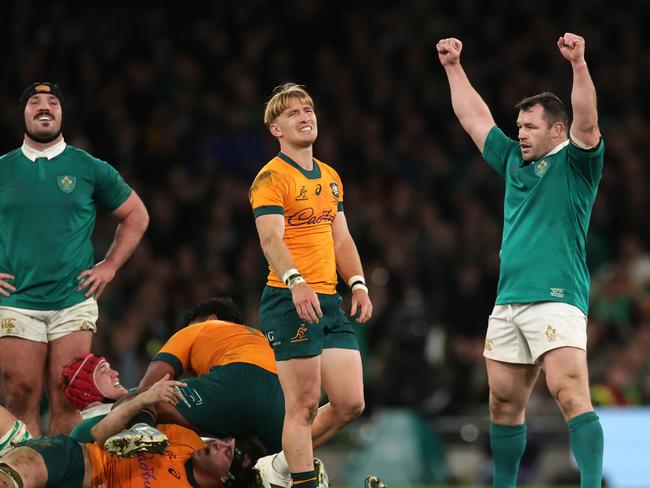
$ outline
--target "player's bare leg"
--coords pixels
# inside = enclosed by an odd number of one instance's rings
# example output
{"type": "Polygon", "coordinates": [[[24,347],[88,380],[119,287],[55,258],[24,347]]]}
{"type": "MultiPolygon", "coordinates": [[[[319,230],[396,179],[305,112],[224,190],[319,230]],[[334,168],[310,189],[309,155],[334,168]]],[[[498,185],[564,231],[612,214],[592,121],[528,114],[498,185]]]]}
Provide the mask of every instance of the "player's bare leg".
{"type": "Polygon", "coordinates": [[[282,438],[283,449],[292,474],[313,471],[313,452],[311,432],[312,424],[317,412],[321,393],[321,356],[316,357],[292,359],[278,362],[278,374],[285,397],[285,419],[282,438]]]}
{"type": "Polygon", "coordinates": [[[72,429],[81,419],[77,409],[65,397],[62,390],[62,372],[65,365],[76,357],[90,352],[92,337],[92,331],[80,331],[68,334],[49,343],[49,351],[47,367],[47,389],[51,411],[51,418],[49,428],[49,435],[69,434],[72,429]]]}
{"type": "Polygon", "coordinates": [[[515,364],[486,359],[486,364],[490,389],[490,441],[493,458],[494,473],[493,486],[498,487],[515,487],[516,483],[520,460],[525,450],[526,442],[525,407],[540,370],[539,366],[524,364],[515,364]]]}
{"type": "Polygon", "coordinates": [[[579,467],[582,487],[600,487],[602,482],[602,468],[604,437],[600,422],[591,404],[588,377],[586,352],[581,349],[570,347],[564,347],[548,351],[542,358],[542,362],[546,375],[546,379],[549,390],[556,400],[569,427],[571,448],[579,467]]]}
{"type": "Polygon", "coordinates": [[[36,436],[41,434],[39,411],[39,405],[43,391],[44,373],[48,344],[14,337],[2,337],[0,341],[0,367],[2,371],[5,389],[6,407],[14,416],[23,420],[32,434],[36,436]]]}
{"type": "Polygon", "coordinates": [[[331,438],[345,426],[357,418],[363,411],[365,407],[363,389],[362,364],[360,353],[356,350],[335,348],[323,350],[321,359],[322,381],[323,388],[327,393],[330,402],[320,408],[312,427],[312,440],[314,448],[321,445],[331,438]]]}

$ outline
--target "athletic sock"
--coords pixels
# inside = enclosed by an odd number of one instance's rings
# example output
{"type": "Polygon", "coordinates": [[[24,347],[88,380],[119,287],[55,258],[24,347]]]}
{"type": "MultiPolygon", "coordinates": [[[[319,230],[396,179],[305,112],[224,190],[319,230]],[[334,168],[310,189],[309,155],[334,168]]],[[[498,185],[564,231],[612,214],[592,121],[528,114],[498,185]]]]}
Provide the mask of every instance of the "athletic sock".
{"type": "Polygon", "coordinates": [[[502,425],[490,422],[490,443],[492,451],[494,472],[493,475],[493,488],[516,488],[518,470],[520,461],[526,446],[526,435],[527,429],[526,424],[514,425],[502,425]]]}
{"type": "Polygon", "coordinates": [[[571,448],[577,462],[580,473],[580,488],[601,488],[602,478],[602,469],[604,442],[603,430],[596,412],[591,411],[579,415],[569,420],[568,424],[571,448]]]}
{"type": "Polygon", "coordinates": [[[318,488],[318,482],[315,470],[310,470],[312,471],[297,473],[291,473],[291,477],[293,481],[293,487],[298,488],[318,488]]]}

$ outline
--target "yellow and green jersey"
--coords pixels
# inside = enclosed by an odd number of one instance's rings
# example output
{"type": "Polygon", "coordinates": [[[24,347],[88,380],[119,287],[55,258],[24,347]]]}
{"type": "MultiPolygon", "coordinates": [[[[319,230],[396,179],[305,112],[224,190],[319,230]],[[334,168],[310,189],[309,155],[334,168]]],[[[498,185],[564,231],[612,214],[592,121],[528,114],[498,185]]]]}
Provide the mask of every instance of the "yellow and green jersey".
{"type": "Polygon", "coordinates": [[[92,469],[92,487],[104,484],[110,487],[136,488],[134,487],[199,487],[194,475],[191,460],[192,453],[196,450],[205,447],[205,443],[196,433],[180,425],[168,424],[159,424],[155,427],[168,437],[169,444],[163,455],[146,452],[141,452],[130,458],[119,458],[111,455],[104,450],[102,446],[91,443],[85,444],[92,469]]]}
{"type": "MultiPolygon", "coordinates": [[[[268,214],[277,214],[284,215],[285,224],[284,241],[290,252],[296,267],[316,293],[332,294],[336,293],[337,276],[332,229],[332,224],[337,213],[343,211],[343,187],[339,176],[333,168],[323,162],[313,159],[313,169],[308,171],[301,167],[281,151],[276,157],[263,167],[256,177],[250,189],[249,198],[255,218],[268,214]]],[[[269,267],[268,286],[286,288],[280,277],[269,267]]]]}
{"type": "Polygon", "coordinates": [[[589,273],[586,264],[586,238],[591,214],[604,165],[604,143],[602,139],[594,149],[584,150],[569,141],[559,145],[551,153],[527,165],[523,160],[518,142],[509,138],[495,125],[489,133],[484,146],[483,158],[505,181],[504,220],[500,257],[501,263],[496,304],[523,303],[554,301],[573,304],[587,315],[590,283],[589,273]]]}
{"type": "Polygon", "coordinates": [[[50,158],[40,157],[33,161],[20,148],[0,157],[0,220],[2,227],[0,234],[0,271],[16,276],[12,283],[17,288],[10,297],[0,296],[0,305],[37,310],[54,310],[68,307],[86,300],[83,292],[78,291],[77,275],[94,264],[92,237],[98,203],[113,211],[127,200],[132,190],[113,167],[77,148],[67,145],[61,152],[50,158]]]}
{"type": "Polygon", "coordinates": [[[277,369],[273,352],[265,336],[261,331],[244,325],[218,320],[211,320],[186,326],[174,334],[162,347],[152,360],[165,361],[173,366],[178,379],[185,370],[195,376],[200,376],[208,373],[213,367],[236,363],[245,363],[255,365],[277,375],[277,369]]]}

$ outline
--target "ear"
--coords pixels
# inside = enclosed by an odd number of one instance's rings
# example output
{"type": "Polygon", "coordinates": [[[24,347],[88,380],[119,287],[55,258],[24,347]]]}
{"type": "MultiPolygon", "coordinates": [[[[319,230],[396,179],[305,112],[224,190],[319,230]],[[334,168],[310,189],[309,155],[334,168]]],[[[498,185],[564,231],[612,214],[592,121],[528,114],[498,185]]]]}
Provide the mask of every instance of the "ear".
{"type": "Polygon", "coordinates": [[[269,130],[272,135],[277,138],[281,138],[282,136],[282,132],[276,123],[271,123],[269,126],[269,130]]]}
{"type": "Polygon", "coordinates": [[[561,137],[566,132],[565,128],[565,124],[561,122],[556,122],[552,127],[552,137],[555,138],[561,137]]]}

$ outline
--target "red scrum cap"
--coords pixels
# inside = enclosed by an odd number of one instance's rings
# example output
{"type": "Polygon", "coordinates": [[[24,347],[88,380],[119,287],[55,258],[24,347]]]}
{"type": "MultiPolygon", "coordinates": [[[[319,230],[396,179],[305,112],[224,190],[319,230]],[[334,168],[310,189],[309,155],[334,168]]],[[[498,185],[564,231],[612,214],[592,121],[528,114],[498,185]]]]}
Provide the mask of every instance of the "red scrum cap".
{"type": "Polygon", "coordinates": [[[106,361],[105,357],[89,353],[84,355],[77,357],[67,364],[63,369],[63,382],[62,386],[65,397],[79,409],[82,410],[92,403],[97,402],[101,402],[106,398],[98,389],[95,382],[95,372],[101,363],[106,361]]]}

